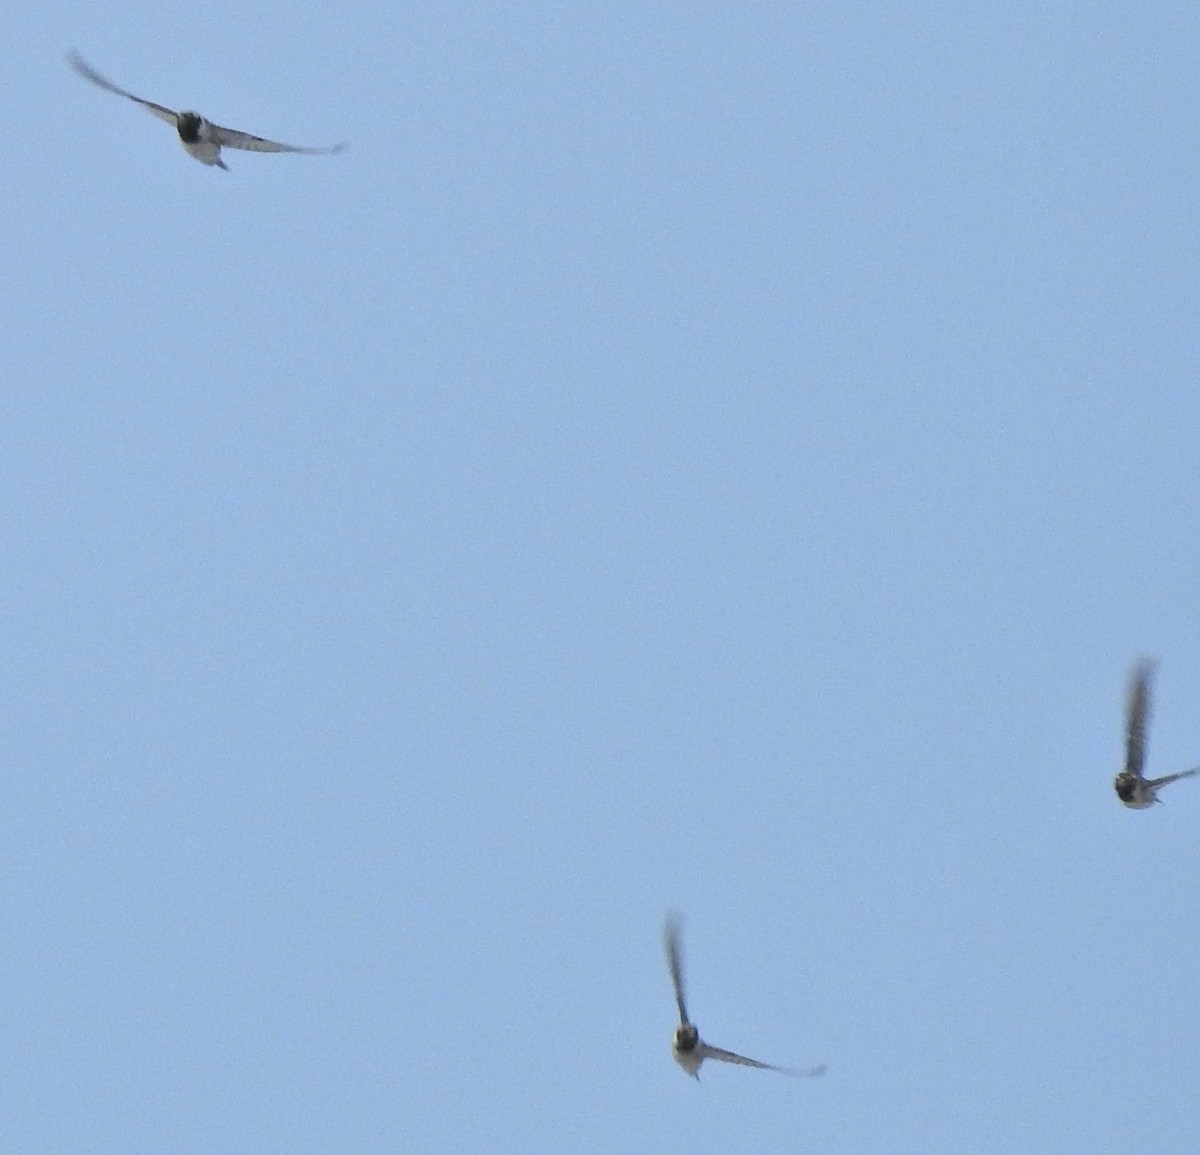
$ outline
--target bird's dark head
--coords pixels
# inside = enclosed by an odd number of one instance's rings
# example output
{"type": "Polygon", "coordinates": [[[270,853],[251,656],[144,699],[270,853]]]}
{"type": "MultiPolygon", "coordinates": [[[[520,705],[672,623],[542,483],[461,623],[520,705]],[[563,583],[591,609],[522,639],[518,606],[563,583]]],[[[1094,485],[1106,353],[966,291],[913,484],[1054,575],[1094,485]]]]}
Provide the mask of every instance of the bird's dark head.
{"type": "Polygon", "coordinates": [[[184,111],[177,115],[177,132],[183,142],[193,144],[199,140],[202,119],[197,113],[184,111]]]}
{"type": "Polygon", "coordinates": [[[1114,783],[1114,787],[1119,799],[1124,803],[1128,804],[1134,800],[1137,784],[1137,780],[1133,777],[1122,774],[1117,777],[1114,783]]]}
{"type": "Polygon", "coordinates": [[[675,1051],[688,1054],[694,1050],[698,1042],[698,1032],[696,1027],[688,1022],[676,1027],[673,1044],[675,1051]]]}

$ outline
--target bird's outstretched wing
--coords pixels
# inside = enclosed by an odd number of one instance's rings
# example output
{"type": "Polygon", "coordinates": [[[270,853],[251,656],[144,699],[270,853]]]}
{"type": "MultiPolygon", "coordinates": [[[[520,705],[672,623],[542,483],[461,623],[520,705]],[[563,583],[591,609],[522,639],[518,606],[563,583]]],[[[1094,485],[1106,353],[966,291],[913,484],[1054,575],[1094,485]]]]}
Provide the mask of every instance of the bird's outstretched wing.
{"type": "Polygon", "coordinates": [[[1150,685],[1155,665],[1150,659],[1142,659],[1135,668],[1130,681],[1127,703],[1127,723],[1126,730],[1127,746],[1125,772],[1137,778],[1142,778],[1145,756],[1146,732],[1149,710],[1150,685]]]}
{"type": "Polygon", "coordinates": [[[701,1042],[695,1052],[703,1058],[709,1058],[729,1063],[774,1071],[798,1077],[820,1076],[824,1074],[826,1069],[825,1065],[802,1069],[793,1069],[765,1063],[701,1042]]]}
{"type": "Polygon", "coordinates": [[[684,983],[682,969],[682,954],[680,940],[680,925],[676,917],[667,918],[664,928],[664,948],[672,980],[681,1023],[685,1024],[689,1023],[684,996],[684,983]]]}
{"type": "Polygon", "coordinates": [[[87,80],[108,91],[124,97],[141,105],[157,116],[173,125],[177,123],[177,114],[170,109],[139,97],[117,86],[95,70],[76,52],[67,53],[67,61],[75,71],[87,80]]]}
{"type": "Polygon", "coordinates": [[[704,1058],[710,1058],[729,1063],[774,1071],[798,1077],[814,1077],[824,1075],[826,1068],[825,1064],[805,1069],[794,1069],[765,1063],[701,1042],[697,1048],[697,1053],[704,1058]]]}
{"type": "Polygon", "coordinates": [[[271,153],[287,152],[313,155],[338,153],[344,150],[346,146],[345,141],[336,145],[323,147],[306,147],[290,145],[274,141],[251,134],[215,125],[210,126],[216,140],[221,146],[248,151],[271,153]]]}
{"type": "Polygon", "coordinates": [[[1181,779],[1193,776],[1200,772],[1200,766],[1186,771],[1180,772],[1149,781],[1148,785],[1154,789],[1171,783],[1181,779]]]}

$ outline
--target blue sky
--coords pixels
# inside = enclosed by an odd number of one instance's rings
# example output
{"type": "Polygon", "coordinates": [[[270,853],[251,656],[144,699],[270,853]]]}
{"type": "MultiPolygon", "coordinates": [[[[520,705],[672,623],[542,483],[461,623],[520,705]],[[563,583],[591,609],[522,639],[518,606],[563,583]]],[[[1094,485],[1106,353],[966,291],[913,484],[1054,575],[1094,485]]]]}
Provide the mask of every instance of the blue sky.
{"type": "Polygon", "coordinates": [[[1152,813],[1116,803],[1125,679],[1137,654],[1160,658],[1149,767],[1160,774],[1200,762],[1200,401],[1197,366],[1200,9],[1188,4],[683,4],[365,5],[349,12],[282,5],[30,5],[0,12],[7,147],[0,173],[4,386],[0,391],[0,749],[7,787],[0,813],[0,1026],[8,1049],[0,1148],[27,1153],[442,1152],[1187,1153],[1200,1149],[1196,905],[1200,786],[1180,782],[1152,813]],[[70,73],[68,48],[138,95],[301,145],[351,141],[339,157],[228,156],[230,174],[195,164],[160,122],[70,73]],[[697,1086],[670,1059],[674,1008],[659,937],[666,911],[683,912],[692,1017],[713,1042],[779,1064],[829,1063],[822,1081],[707,1065],[697,1086]]]}

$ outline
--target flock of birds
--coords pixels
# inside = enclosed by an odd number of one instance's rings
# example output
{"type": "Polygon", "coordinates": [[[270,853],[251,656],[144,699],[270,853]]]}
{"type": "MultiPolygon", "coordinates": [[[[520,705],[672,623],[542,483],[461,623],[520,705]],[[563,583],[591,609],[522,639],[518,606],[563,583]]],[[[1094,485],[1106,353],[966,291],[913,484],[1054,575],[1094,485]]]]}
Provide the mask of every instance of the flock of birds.
{"type": "MultiPolygon", "coordinates": [[[[81,76],[100,87],[139,104],[164,121],[173,124],[186,151],[203,164],[228,169],[221,157],[222,147],[251,151],[326,154],[339,152],[346,146],[306,147],[290,145],[214,124],[195,112],[173,110],[137,96],[117,86],[95,70],[75,51],[66,57],[72,68],[81,76]]],[[[1130,809],[1147,809],[1159,802],[1158,791],[1168,784],[1200,773],[1199,767],[1148,780],[1144,774],[1146,735],[1154,662],[1144,659],[1138,662],[1131,677],[1127,696],[1125,765],[1113,782],[1118,799],[1130,809]]],[[[706,1043],[688,1016],[685,1003],[680,926],[676,919],[668,919],[664,929],[664,947],[680,1020],[673,1033],[672,1050],[675,1059],[686,1073],[697,1079],[705,1058],[800,1076],[823,1075],[825,1065],[799,1069],[775,1066],[706,1043]]]]}
{"type": "MultiPolygon", "coordinates": [[[[1157,797],[1158,790],[1169,784],[1200,773],[1199,767],[1148,780],[1144,774],[1147,725],[1154,663],[1144,658],[1134,668],[1128,689],[1126,715],[1126,764],[1114,781],[1114,788],[1119,800],[1130,809],[1147,809],[1162,800],[1157,797]]],[[[826,1068],[822,1065],[801,1070],[771,1065],[709,1044],[701,1039],[697,1028],[689,1019],[685,1003],[679,923],[669,918],[664,929],[664,948],[676,998],[680,1021],[674,1032],[672,1050],[675,1059],[685,1072],[698,1080],[700,1067],[706,1058],[799,1076],[822,1075],[826,1068]]]]}

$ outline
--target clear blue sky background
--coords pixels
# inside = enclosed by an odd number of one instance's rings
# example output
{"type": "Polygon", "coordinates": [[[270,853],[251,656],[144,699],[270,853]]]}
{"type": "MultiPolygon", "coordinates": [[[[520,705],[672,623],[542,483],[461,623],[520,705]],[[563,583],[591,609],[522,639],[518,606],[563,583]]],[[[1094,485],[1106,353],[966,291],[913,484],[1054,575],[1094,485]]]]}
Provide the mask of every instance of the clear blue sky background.
{"type": "Polygon", "coordinates": [[[0,388],[0,901],[0,1036],[5,1047],[0,1149],[24,1155],[453,1152],[1195,1154],[1200,1148],[1200,784],[1179,783],[1153,813],[1117,804],[1125,676],[1138,653],[1161,658],[1149,763],[1160,774],[1200,762],[1199,8],[1193,3],[368,4],[364,6],[18,3],[0,11],[2,381],[0,388]],[[352,142],[339,157],[229,156],[230,174],[192,162],[164,124],[70,73],[67,48],[139,95],[287,142],[352,142]],[[692,1016],[711,1041],[775,1063],[829,1062],[823,1081],[710,1065],[695,1085],[668,1054],[674,1011],[659,935],[668,909],[684,912],[692,1016]]]}

